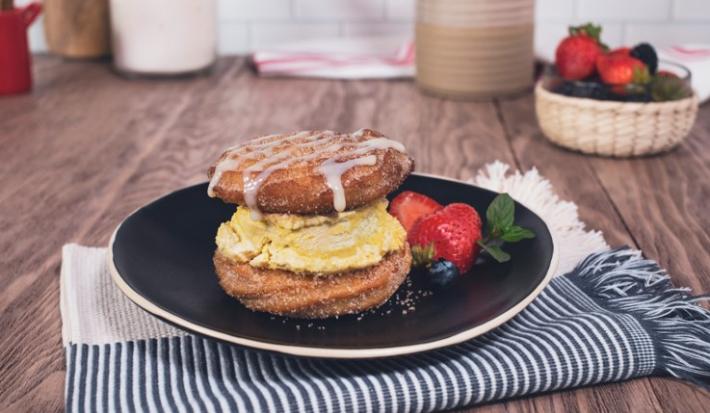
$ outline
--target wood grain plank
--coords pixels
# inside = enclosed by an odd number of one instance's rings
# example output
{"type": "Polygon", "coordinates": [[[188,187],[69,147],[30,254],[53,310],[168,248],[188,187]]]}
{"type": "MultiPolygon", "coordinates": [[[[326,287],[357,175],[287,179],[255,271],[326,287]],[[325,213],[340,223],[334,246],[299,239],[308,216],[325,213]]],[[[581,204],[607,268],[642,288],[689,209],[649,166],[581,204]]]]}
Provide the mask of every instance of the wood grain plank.
{"type": "Polygon", "coordinates": [[[21,305],[14,305],[3,312],[0,324],[3,332],[0,350],[0,411],[59,411],[63,410],[64,384],[64,353],[61,336],[61,321],[59,311],[59,291],[57,279],[60,264],[56,264],[45,276],[39,278],[32,287],[24,290],[20,297],[21,305]]]}
{"type": "Polygon", "coordinates": [[[706,105],[699,111],[698,120],[687,141],[670,153],[646,158],[622,160],[595,158],[592,164],[600,180],[628,226],[640,248],[650,257],[656,260],[671,273],[678,286],[688,286],[699,292],[710,292],[710,214],[706,213],[707,202],[710,198],[710,144],[710,106],[706,105]]]}
{"type": "Polygon", "coordinates": [[[0,101],[0,108],[4,144],[13,150],[0,152],[0,185],[4,188],[0,197],[0,230],[5,235],[0,241],[0,267],[7,269],[0,276],[0,309],[5,308],[12,300],[15,291],[33,280],[31,273],[42,266],[46,258],[57,254],[62,243],[72,238],[75,230],[92,210],[100,205],[106,193],[110,193],[118,181],[117,173],[134,165],[147,146],[161,135],[160,123],[174,115],[190,94],[185,82],[146,83],[132,83],[115,77],[104,64],[71,64],[69,69],[49,73],[46,82],[39,78],[37,90],[33,96],[0,101]],[[54,83],[54,73],[63,80],[53,89],[45,89],[45,83],[54,83]],[[75,213],[80,208],[84,214],[75,213]]]}
{"type": "Polygon", "coordinates": [[[498,102],[498,106],[505,123],[506,131],[515,155],[522,169],[537,168],[543,176],[550,180],[555,190],[561,198],[571,200],[577,204],[580,218],[590,229],[602,231],[608,243],[612,245],[632,245],[633,239],[624,228],[624,224],[615,212],[613,206],[606,198],[589,163],[588,157],[556,147],[546,141],[539,129],[534,113],[532,96],[525,96],[520,98],[498,102]]]}
{"type": "MultiPolygon", "coordinates": [[[[35,395],[52,393],[57,400],[63,400],[63,390],[46,377],[64,369],[58,299],[59,252],[63,243],[81,238],[98,218],[97,212],[111,207],[110,200],[118,188],[123,187],[145,156],[157,150],[157,142],[169,139],[165,129],[177,118],[192,94],[213,88],[213,82],[225,72],[218,68],[215,77],[190,81],[127,82],[110,73],[106,66],[83,63],[75,67],[77,78],[60,70],[45,73],[48,83],[53,83],[55,73],[64,78],[55,88],[35,93],[33,102],[21,99],[20,106],[27,105],[16,114],[26,118],[16,126],[16,118],[1,118],[2,125],[12,125],[10,139],[16,141],[20,153],[1,153],[2,161],[14,162],[11,178],[28,180],[39,193],[39,197],[12,193],[1,203],[0,226],[5,236],[0,240],[2,266],[0,300],[0,327],[4,333],[0,338],[0,406],[35,406],[35,395]],[[96,84],[85,90],[71,82],[93,77],[96,84]],[[55,110],[46,117],[39,112],[44,105],[55,110]],[[62,121],[67,112],[72,118],[71,122],[62,121]],[[52,140],[43,138],[51,134],[52,140]]],[[[4,193],[18,190],[17,182],[3,185],[4,193]]],[[[242,61],[227,66],[243,67],[242,61]]]]}

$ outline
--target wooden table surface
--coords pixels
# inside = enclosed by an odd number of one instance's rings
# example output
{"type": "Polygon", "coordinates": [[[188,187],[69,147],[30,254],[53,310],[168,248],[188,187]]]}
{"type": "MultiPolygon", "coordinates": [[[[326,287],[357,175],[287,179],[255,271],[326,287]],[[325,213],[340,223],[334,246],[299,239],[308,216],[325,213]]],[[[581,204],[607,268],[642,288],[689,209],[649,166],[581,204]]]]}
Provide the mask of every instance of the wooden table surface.
{"type": "MultiPolygon", "coordinates": [[[[474,102],[449,101],[421,95],[411,81],[349,81],[257,79],[242,58],[220,59],[211,76],[193,79],[128,80],[115,76],[106,63],[66,61],[44,56],[35,58],[35,91],[30,95],[0,98],[0,383],[0,411],[57,411],[63,409],[64,364],[59,307],[60,248],[67,242],[105,246],[112,230],[129,212],[161,194],[205,180],[205,169],[225,147],[242,138],[279,131],[324,128],[348,131],[370,126],[404,142],[416,160],[417,170],[465,179],[485,164],[498,159],[523,170],[534,167],[551,180],[561,197],[578,203],[581,217],[592,228],[602,230],[609,244],[636,246],[669,270],[677,285],[692,287],[697,292],[710,292],[710,215],[705,211],[710,200],[710,105],[702,107],[690,138],[671,154],[632,160],[592,158],[563,150],[545,141],[536,124],[531,95],[509,100],[474,102]]],[[[555,393],[482,406],[481,412],[572,411],[600,412],[649,411],[708,411],[710,393],[671,379],[643,379],[555,393]]]]}

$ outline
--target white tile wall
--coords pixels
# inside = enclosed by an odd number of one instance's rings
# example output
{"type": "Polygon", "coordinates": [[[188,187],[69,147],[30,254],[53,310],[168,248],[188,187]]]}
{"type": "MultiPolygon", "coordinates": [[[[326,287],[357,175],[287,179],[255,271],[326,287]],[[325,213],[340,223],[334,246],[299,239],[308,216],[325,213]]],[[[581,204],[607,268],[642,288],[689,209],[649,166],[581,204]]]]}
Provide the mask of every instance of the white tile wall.
{"type": "Polygon", "coordinates": [[[707,22],[710,21],[710,0],[678,0],[674,2],[673,15],[674,19],[679,20],[703,20],[707,22]]]}
{"type": "Polygon", "coordinates": [[[415,0],[385,0],[386,4],[385,15],[388,20],[393,20],[395,21],[400,20],[409,21],[413,21],[415,17],[415,0]]]}
{"type": "Polygon", "coordinates": [[[662,25],[663,26],[648,24],[638,24],[634,23],[626,26],[624,38],[631,43],[642,41],[648,41],[654,44],[667,44],[672,42],[672,39],[682,39],[686,42],[693,43],[701,43],[710,44],[710,23],[684,24],[679,24],[675,23],[662,25]]]}
{"type": "Polygon", "coordinates": [[[537,21],[562,20],[567,20],[574,17],[575,9],[575,2],[570,0],[536,0],[536,11],[535,16],[537,21]]]}
{"type": "Polygon", "coordinates": [[[292,0],[294,9],[294,17],[301,20],[334,21],[379,21],[383,19],[384,15],[384,0],[292,0]]]}
{"type": "Polygon", "coordinates": [[[343,30],[343,35],[347,37],[354,36],[381,35],[396,35],[400,34],[413,33],[414,27],[413,22],[384,22],[380,23],[345,23],[343,30]]]}
{"type": "MultiPolygon", "coordinates": [[[[280,43],[322,37],[347,37],[371,34],[401,34],[403,38],[412,35],[416,0],[217,0],[219,5],[219,51],[224,54],[246,53],[257,48],[267,48],[280,43]]],[[[611,47],[645,40],[660,44],[691,42],[710,42],[710,0],[536,0],[536,52],[543,57],[551,57],[558,41],[566,32],[566,26],[591,20],[604,24],[604,39],[611,47]]],[[[40,21],[30,29],[30,43],[34,51],[46,50],[40,21]]],[[[20,5],[32,0],[15,0],[20,5]]]]}
{"type": "Polygon", "coordinates": [[[667,20],[670,14],[671,6],[671,0],[577,0],[577,16],[593,20],[632,21],[662,21],[667,20]]]}
{"type": "Polygon", "coordinates": [[[330,23],[326,22],[320,23],[302,22],[268,23],[254,22],[250,24],[250,44],[252,48],[267,48],[272,45],[295,41],[305,39],[340,36],[340,25],[334,22],[330,23]]]}
{"type": "Polygon", "coordinates": [[[250,48],[250,28],[248,24],[236,22],[224,22],[219,24],[218,29],[218,37],[220,41],[219,47],[222,54],[238,54],[250,48]]]}
{"type": "Polygon", "coordinates": [[[292,8],[289,0],[218,0],[219,16],[221,21],[279,21],[290,20],[292,13],[292,8]]]}

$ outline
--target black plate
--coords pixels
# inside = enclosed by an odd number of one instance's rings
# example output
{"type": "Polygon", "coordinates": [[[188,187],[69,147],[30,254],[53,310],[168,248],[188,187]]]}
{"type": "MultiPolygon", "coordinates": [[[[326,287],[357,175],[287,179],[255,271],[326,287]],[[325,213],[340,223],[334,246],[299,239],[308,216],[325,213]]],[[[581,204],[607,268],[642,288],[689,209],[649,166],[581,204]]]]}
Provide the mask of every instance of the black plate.
{"type": "MultiPolygon", "coordinates": [[[[204,335],[252,347],[307,356],[355,358],[385,356],[418,352],[457,343],[483,333],[506,321],[525,307],[545,285],[556,265],[556,256],[551,235],[543,220],[527,208],[516,203],[516,223],[534,230],[536,238],[505,247],[514,258],[506,264],[480,263],[453,288],[442,292],[430,293],[425,290],[419,277],[414,273],[391,300],[380,308],[363,314],[324,320],[297,320],[250,311],[222,291],[217,282],[212,263],[215,233],[220,223],[229,219],[236,207],[208,197],[205,183],[177,191],[155,201],[133,213],[117,229],[110,246],[114,280],[129,298],[148,311],[182,328],[204,335]]],[[[416,174],[407,179],[399,190],[411,190],[427,194],[442,203],[464,202],[474,206],[485,220],[483,212],[495,196],[493,192],[458,181],[416,174]]]]}

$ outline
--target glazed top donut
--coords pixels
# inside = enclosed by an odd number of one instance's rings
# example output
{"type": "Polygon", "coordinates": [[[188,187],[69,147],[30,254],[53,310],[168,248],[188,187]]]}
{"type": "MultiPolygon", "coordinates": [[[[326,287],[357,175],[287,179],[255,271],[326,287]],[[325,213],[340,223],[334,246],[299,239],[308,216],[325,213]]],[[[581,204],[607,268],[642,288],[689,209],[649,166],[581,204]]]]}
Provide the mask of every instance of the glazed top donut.
{"type": "Polygon", "coordinates": [[[350,134],[330,131],[304,131],[295,133],[264,136],[227,149],[208,171],[209,182],[208,195],[227,202],[249,207],[254,217],[258,217],[261,212],[295,214],[328,214],[357,208],[384,196],[398,187],[413,169],[413,160],[408,157],[402,144],[384,137],[381,133],[366,128],[350,134]]]}

